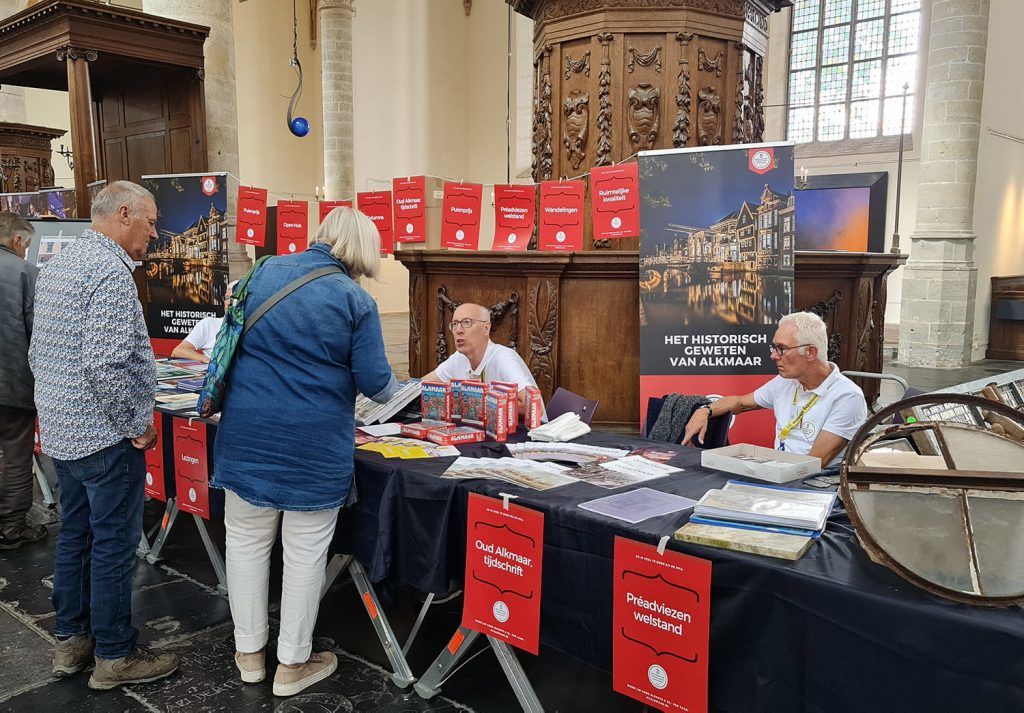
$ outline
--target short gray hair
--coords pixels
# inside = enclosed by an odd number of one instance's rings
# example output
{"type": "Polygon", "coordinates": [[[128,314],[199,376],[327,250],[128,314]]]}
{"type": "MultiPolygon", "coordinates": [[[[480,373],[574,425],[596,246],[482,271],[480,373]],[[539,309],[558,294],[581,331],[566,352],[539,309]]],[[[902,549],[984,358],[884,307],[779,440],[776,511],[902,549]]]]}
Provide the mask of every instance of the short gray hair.
{"type": "MultiPolygon", "coordinates": [[[[823,362],[828,363],[828,343],[826,325],[818,315],[811,312],[801,311],[786,315],[779,322],[779,327],[791,323],[796,329],[796,339],[798,344],[814,346],[817,350],[817,358],[823,362]]],[[[802,346],[799,353],[803,353],[802,346]]]]}
{"type": "Polygon", "coordinates": [[[19,234],[26,234],[30,239],[35,233],[35,228],[27,219],[11,212],[0,212],[0,244],[13,248],[14,237],[19,234]]]}
{"type": "Polygon", "coordinates": [[[109,184],[99,191],[93,199],[91,205],[91,217],[103,219],[113,216],[121,206],[127,206],[131,215],[137,215],[141,210],[144,203],[147,199],[156,202],[153,194],[141,185],[125,180],[118,180],[109,184]]]}
{"type": "Polygon", "coordinates": [[[329,246],[331,254],[348,268],[351,278],[364,276],[376,279],[379,273],[380,259],[380,234],[374,223],[363,213],[351,207],[338,207],[331,211],[321,224],[311,243],[322,243],[329,246]]]}

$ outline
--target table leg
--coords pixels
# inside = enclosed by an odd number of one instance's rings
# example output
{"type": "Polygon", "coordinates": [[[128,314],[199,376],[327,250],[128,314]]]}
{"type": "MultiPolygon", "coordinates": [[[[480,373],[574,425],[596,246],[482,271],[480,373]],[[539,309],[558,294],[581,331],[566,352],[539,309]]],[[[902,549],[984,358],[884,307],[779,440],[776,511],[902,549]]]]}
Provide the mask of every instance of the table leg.
{"type": "Polygon", "coordinates": [[[159,559],[162,548],[176,520],[179,510],[176,497],[167,498],[164,514],[161,521],[160,530],[149,552],[146,557],[147,562],[154,565],[159,559]]]}
{"type": "Polygon", "coordinates": [[[347,569],[352,559],[352,555],[346,555],[334,554],[328,562],[326,569],[325,581],[321,591],[320,599],[322,600],[323,598],[339,576],[347,569]]]}
{"type": "Polygon", "coordinates": [[[56,506],[56,501],[45,473],[40,464],[36,455],[33,455],[33,470],[42,495],[44,505],[49,509],[54,509],[56,506]]]}
{"type": "Polygon", "coordinates": [[[210,563],[213,567],[219,583],[217,587],[218,592],[222,594],[227,594],[227,586],[225,566],[222,556],[209,535],[202,517],[194,514],[193,516],[198,530],[207,552],[210,563]]]}
{"type": "Polygon", "coordinates": [[[543,713],[543,707],[512,649],[504,642],[488,637],[489,642],[497,657],[505,673],[524,712],[529,713],[543,713]]]}
{"type": "Polygon", "coordinates": [[[422,606],[407,639],[402,649],[403,655],[407,655],[410,648],[418,633],[424,619],[435,597],[434,593],[429,593],[422,606]]]}
{"type": "Polygon", "coordinates": [[[353,580],[393,669],[392,679],[398,687],[405,688],[416,680],[402,652],[398,641],[380,605],[376,594],[361,564],[352,557],[348,563],[348,570],[353,580]]]}
{"type": "Polygon", "coordinates": [[[425,699],[430,699],[439,693],[441,683],[445,680],[449,673],[472,645],[480,634],[476,631],[464,627],[460,627],[446,646],[415,685],[415,690],[419,696],[425,699]]]}

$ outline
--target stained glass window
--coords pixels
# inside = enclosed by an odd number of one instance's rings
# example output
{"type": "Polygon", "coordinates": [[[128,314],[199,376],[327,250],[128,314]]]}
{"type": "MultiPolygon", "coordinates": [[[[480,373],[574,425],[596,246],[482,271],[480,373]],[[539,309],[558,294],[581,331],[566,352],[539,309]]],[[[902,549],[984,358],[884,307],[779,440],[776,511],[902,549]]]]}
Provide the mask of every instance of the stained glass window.
{"type": "Polygon", "coordinates": [[[788,139],[798,142],[868,139],[909,132],[913,125],[914,95],[917,85],[918,55],[921,27],[921,0],[796,0],[793,10],[790,61],[788,139]],[[904,85],[908,88],[904,102],[904,85]]]}

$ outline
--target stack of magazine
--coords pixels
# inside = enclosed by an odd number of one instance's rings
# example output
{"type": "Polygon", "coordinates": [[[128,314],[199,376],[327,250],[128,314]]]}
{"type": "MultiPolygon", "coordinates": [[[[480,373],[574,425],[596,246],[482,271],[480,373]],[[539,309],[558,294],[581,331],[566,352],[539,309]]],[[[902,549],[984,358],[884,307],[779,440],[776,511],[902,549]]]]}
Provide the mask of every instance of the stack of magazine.
{"type": "Polygon", "coordinates": [[[355,406],[355,420],[357,425],[367,425],[386,422],[395,416],[421,395],[420,379],[410,379],[399,383],[396,393],[387,403],[381,404],[373,401],[364,395],[358,395],[355,406]]]}
{"type": "Polygon", "coordinates": [[[811,492],[806,490],[767,485],[754,484],[731,480],[722,489],[710,490],[700,499],[695,508],[690,522],[817,537],[823,532],[836,498],[835,492],[811,492]]]}

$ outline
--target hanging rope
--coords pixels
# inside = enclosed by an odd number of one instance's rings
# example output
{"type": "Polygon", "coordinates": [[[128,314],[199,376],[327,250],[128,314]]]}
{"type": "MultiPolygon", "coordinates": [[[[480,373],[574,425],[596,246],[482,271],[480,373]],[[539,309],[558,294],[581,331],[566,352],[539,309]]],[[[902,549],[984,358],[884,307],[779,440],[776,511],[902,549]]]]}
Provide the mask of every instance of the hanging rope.
{"type": "Polygon", "coordinates": [[[297,17],[296,0],[293,0],[293,56],[289,65],[296,69],[298,77],[297,85],[291,97],[287,114],[288,127],[292,134],[298,137],[305,137],[309,131],[309,122],[303,117],[293,117],[295,106],[301,94],[303,82],[303,74],[297,51],[297,17]]]}

